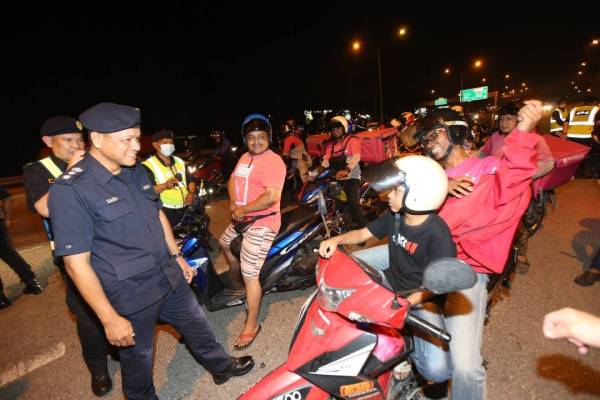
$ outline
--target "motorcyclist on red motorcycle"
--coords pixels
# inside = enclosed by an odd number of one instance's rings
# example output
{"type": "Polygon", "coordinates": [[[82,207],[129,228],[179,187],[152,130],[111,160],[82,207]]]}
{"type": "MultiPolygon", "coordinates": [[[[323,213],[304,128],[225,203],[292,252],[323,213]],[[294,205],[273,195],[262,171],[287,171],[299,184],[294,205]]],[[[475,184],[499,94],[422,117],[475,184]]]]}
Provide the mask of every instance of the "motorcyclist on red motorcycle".
{"type": "MultiPolygon", "coordinates": [[[[456,248],[447,225],[435,212],[443,204],[447,194],[447,179],[443,169],[438,163],[426,157],[416,155],[412,155],[374,166],[369,170],[367,179],[376,191],[389,191],[388,198],[389,210],[364,228],[346,233],[321,242],[319,252],[322,257],[329,258],[340,244],[358,244],[376,236],[380,239],[386,236],[390,239],[388,244],[374,247],[353,253],[355,257],[378,269],[383,271],[390,287],[397,292],[409,292],[421,286],[424,268],[434,260],[444,257],[456,257],[456,248]]],[[[447,381],[450,376],[450,360],[447,350],[440,341],[421,333],[414,338],[415,350],[410,356],[422,375],[427,379],[436,382],[447,381]]],[[[415,306],[410,309],[414,315],[428,321],[432,312],[439,312],[439,307],[435,302],[425,301],[432,294],[417,290],[406,297],[409,302],[415,306]]]]}

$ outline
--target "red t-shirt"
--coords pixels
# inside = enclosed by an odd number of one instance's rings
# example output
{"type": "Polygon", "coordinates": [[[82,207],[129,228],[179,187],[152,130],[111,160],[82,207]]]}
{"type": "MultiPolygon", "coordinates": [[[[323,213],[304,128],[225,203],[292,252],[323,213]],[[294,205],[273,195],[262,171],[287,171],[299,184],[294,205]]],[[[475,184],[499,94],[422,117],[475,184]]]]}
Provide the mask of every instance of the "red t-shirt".
{"type": "Polygon", "coordinates": [[[461,198],[449,197],[438,212],[449,227],[457,247],[457,257],[471,265],[478,273],[502,273],[507,260],[514,236],[523,214],[528,207],[531,196],[531,177],[535,174],[534,148],[538,139],[533,134],[515,130],[505,138],[506,150],[500,159],[490,156],[483,159],[472,157],[455,167],[446,171],[449,178],[470,175],[476,182],[473,192],[461,198]]]}
{"type": "MultiPolygon", "coordinates": [[[[253,155],[246,153],[240,158],[232,175],[234,180],[235,204],[241,206],[246,205],[254,201],[264,193],[267,188],[275,188],[282,190],[284,183],[286,172],[286,168],[281,158],[271,150],[268,150],[259,155],[253,155]]],[[[263,226],[268,227],[276,233],[278,232],[281,224],[280,209],[280,202],[277,203],[266,209],[246,214],[252,216],[268,214],[272,212],[278,212],[274,215],[257,220],[253,225],[255,227],[263,226]]]]}

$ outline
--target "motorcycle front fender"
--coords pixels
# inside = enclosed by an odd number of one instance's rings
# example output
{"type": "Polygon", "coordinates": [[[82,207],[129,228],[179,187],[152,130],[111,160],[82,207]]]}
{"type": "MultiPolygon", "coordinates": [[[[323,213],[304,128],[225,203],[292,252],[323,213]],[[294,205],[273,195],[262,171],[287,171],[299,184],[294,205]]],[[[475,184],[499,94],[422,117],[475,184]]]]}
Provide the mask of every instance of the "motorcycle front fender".
{"type": "Polygon", "coordinates": [[[238,398],[240,400],[280,400],[291,399],[314,400],[326,400],[331,397],[327,392],[314,385],[295,373],[291,372],[287,369],[287,364],[284,364],[279,367],[267,375],[253,386],[245,393],[238,398]]]}

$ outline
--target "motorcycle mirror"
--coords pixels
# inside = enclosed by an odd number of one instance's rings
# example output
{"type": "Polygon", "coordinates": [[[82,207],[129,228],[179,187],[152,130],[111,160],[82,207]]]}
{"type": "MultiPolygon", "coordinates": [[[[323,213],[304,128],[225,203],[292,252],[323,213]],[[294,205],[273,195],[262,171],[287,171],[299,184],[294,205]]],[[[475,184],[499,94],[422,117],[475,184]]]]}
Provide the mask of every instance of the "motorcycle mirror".
{"type": "Polygon", "coordinates": [[[441,294],[454,292],[470,288],[476,283],[477,277],[473,268],[466,263],[455,258],[445,257],[436,260],[429,264],[426,268],[423,275],[423,287],[435,294],[441,294]]]}

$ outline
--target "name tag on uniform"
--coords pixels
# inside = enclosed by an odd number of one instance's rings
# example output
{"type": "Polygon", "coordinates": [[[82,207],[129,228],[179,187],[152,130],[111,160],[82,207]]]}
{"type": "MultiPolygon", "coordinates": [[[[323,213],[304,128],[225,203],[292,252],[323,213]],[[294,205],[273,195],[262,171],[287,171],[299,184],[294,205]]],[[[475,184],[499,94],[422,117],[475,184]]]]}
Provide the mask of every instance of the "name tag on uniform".
{"type": "Polygon", "coordinates": [[[253,166],[250,166],[246,164],[240,164],[236,170],[235,176],[243,178],[248,178],[251,173],[253,166]]]}
{"type": "Polygon", "coordinates": [[[118,199],[119,198],[115,196],[107,199],[106,198],[106,203],[109,204],[111,204],[117,201],[118,199]]]}
{"type": "Polygon", "coordinates": [[[152,186],[148,184],[144,185],[142,188],[143,190],[147,190],[152,186]]]}

